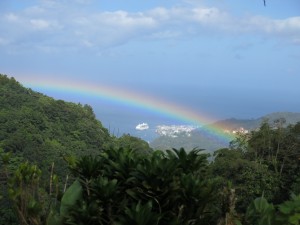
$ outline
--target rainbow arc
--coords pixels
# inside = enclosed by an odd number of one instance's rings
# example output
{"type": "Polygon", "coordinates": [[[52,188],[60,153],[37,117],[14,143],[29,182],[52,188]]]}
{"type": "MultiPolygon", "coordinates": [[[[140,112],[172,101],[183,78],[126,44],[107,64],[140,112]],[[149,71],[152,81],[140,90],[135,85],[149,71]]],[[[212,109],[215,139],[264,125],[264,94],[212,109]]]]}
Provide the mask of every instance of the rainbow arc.
{"type": "Polygon", "coordinates": [[[196,112],[188,108],[166,101],[149,96],[139,92],[135,92],[122,88],[92,83],[83,82],[75,80],[49,79],[33,77],[29,79],[27,78],[20,81],[26,86],[33,89],[46,90],[61,92],[63,91],[69,93],[82,94],[88,96],[95,97],[100,99],[118,104],[124,104],[129,107],[142,109],[152,113],[160,114],[165,117],[169,117],[183,122],[202,127],[203,132],[209,137],[214,139],[219,142],[228,143],[234,138],[231,134],[224,132],[223,128],[216,126],[210,125],[214,120],[208,116],[207,116],[202,113],[196,112]]]}

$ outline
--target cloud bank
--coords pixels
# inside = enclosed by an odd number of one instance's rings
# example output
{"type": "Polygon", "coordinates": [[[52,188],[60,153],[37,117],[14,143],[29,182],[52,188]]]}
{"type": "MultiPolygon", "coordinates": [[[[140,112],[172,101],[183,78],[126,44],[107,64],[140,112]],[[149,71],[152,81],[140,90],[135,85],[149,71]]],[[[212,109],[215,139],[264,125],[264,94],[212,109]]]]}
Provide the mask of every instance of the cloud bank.
{"type": "Polygon", "coordinates": [[[134,40],[165,39],[173,39],[215,35],[222,36],[243,35],[251,35],[278,40],[293,44],[300,45],[300,17],[292,17],[279,20],[261,16],[251,16],[237,17],[227,12],[215,7],[194,6],[159,7],[144,11],[138,12],[131,12],[122,10],[114,11],[107,11],[98,9],[92,9],[92,2],[87,0],[81,0],[73,1],[72,5],[66,0],[61,1],[49,0],[42,0],[33,5],[24,8],[19,10],[12,10],[7,7],[4,11],[0,12],[0,49],[13,54],[37,50],[48,53],[66,51],[74,52],[79,51],[89,51],[100,52],[105,49],[117,46],[134,40]]]}

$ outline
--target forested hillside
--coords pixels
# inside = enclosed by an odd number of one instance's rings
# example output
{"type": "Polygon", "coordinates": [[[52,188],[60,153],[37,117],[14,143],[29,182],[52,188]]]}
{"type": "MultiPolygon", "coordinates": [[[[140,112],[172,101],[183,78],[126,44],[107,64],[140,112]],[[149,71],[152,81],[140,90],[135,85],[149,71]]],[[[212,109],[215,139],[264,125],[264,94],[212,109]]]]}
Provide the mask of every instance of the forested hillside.
{"type": "Polygon", "coordinates": [[[200,129],[196,129],[189,133],[189,135],[184,134],[180,134],[176,137],[166,136],[161,136],[153,140],[150,144],[151,147],[155,149],[162,149],[160,150],[166,149],[177,148],[182,147],[189,151],[195,148],[200,148],[212,153],[216,150],[221,148],[228,147],[228,143],[220,143],[207,135],[205,132],[201,131],[201,127],[200,129]]]}
{"type": "Polygon", "coordinates": [[[84,105],[67,102],[60,100],[55,100],[52,98],[23,87],[15,79],[0,75],[0,146],[1,148],[18,154],[32,162],[37,162],[40,167],[47,167],[55,160],[57,169],[63,165],[62,156],[72,154],[78,155],[87,154],[95,154],[112,140],[108,132],[95,117],[92,108],[88,105],[84,105]]]}

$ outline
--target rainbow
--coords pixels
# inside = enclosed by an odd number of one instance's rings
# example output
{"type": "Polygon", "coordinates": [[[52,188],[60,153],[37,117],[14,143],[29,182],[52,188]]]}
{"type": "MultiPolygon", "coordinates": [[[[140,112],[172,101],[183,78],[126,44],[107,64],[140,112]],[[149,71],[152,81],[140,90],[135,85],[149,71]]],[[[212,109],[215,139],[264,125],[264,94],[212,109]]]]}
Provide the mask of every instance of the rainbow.
{"type": "Polygon", "coordinates": [[[141,109],[174,119],[198,126],[201,126],[207,136],[215,140],[220,143],[229,143],[234,137],[230,134],[224,132],[223,128],[215,126],[207,126],[214,121],[214,119],[184,107],[176,104],[139,93],[134,92],[123,88],[109,86],[92,83],[83,82],[76,80],[65,80],[56,78],[54,79],[50,79],[35,77],[28,77],[19,79],[24,86],[34,89],[53,91],[63,91],[67,93],[73,93],[90,96],[118,104],[126,105],[130,107],[141,109]]]}

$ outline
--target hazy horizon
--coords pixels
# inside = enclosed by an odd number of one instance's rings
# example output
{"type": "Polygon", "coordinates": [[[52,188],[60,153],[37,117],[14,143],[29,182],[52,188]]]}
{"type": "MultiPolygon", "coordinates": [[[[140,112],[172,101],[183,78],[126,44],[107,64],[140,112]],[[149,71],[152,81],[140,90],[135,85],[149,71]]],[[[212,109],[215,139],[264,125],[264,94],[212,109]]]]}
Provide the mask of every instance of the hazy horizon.
{"type": "MultiPolygon", "coordinates": [[[[232,0],[225,1],[207,0],[178,0],[145,2],[134,0],[129,3],[124,1],[68,0],[1,0],[0,5],[0,72],[14,77],[21,82],[37,78],[42,81],[63,79],[82,81],[95,84],[119,87],[141,95],[145,95],[187,108],[202,115],[209,115],[217,120],[228,118],[256,118],[272,112],[300,112],[299,88],[300,78],[300,2],[296,0],[285,1],[279,0],[267,1],[266,8],[262,0],[243,2],[232,0]]],[[[98,117],[105,114],[127,113],[141,117],[149,112],[145,110],[112,102],[108,102],[89,96],[73,96],[63,91],[54,92],[41,86],[38,90],[56,98],[89,104],[93,106],[98,117]]]]}

